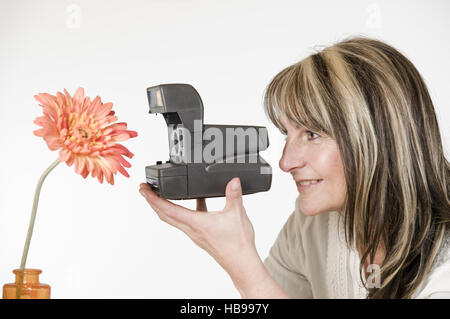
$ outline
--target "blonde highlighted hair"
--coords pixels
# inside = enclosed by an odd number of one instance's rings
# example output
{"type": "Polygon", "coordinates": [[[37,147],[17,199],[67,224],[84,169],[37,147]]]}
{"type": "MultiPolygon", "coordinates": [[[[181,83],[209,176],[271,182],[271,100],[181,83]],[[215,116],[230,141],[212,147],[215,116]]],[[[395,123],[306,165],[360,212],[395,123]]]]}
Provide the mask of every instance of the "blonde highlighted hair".
{"type": "Polygon", "coordinates": [[[402,54],[390,45],[377,40],[355,36],[325,48],[286,68],[276,75],[266,89],[264,99],[265,111],[271,120],[282,132],[287,133],[278,116],[283,114],[290,120],[315,132],[325,134],[335,139],[340,151],[345,173],[347,192],[343,213],[348,244],[362,248],[360,271],[361,279],[365,262],[373,263],[375,254],[381,245],[386,253],[381,268],[381,288],[369,288],[368,298],[410,298],[431,268],[444,237],[445,231],[450,228],[450,164],[445,158],[439,129],[434,107],[423,79],[412,63],[402,54]]]}

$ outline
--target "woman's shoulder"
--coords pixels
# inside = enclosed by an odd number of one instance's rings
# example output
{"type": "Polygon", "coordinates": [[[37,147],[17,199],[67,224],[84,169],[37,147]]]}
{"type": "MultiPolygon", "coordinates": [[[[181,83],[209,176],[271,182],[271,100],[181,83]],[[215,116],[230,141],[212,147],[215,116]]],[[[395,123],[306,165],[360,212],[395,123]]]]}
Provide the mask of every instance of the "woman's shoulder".
{"type": "Polygon", "coordinates": [[[445,234],[437,255],[428,274],[413,296],[413,298],[423,299],[424,298],[450,298],[450,228],[445,234]]]}

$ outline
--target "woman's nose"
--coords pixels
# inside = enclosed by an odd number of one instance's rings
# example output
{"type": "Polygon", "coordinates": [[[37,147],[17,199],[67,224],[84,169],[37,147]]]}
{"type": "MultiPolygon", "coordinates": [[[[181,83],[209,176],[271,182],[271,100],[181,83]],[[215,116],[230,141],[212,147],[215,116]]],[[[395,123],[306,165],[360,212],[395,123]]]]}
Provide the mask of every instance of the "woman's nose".
{"type": "Polygon", "coordinates": [[[302,155],[300,150],[292,145],[291,143],[287,142],[283,150],[283,153],[281,159],[280,157],[279,165],[280,169],[284,171],[285,172],[289,172],[293,169],[299,167],[304,166],[305,162],[302,155]]]}

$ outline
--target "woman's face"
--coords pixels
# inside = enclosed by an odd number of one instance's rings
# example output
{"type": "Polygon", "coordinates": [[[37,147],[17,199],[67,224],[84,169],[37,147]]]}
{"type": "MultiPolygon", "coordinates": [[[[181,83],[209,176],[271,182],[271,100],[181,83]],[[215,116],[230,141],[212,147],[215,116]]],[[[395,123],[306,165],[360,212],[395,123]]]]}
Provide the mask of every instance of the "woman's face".
{"type": "Polygon", "coordinates": [[[279,167],[285,172],[291,173],[300,194],[300,208],[303,214],[308,215],[316,215],[324,212],[339,211],[343,206],[346,194],[346,185],[343,167],[338,147],[335,140],[327,136],[322,136],[307,130],[303,127],[299,127],[294,123],[290,121],[282,114],[280,120],[287,131],[286,143],[283,150],[283,154],[279,162],[279,167]],[[314,181],[308,185],[302,185],[301,180],[314,181]]]}

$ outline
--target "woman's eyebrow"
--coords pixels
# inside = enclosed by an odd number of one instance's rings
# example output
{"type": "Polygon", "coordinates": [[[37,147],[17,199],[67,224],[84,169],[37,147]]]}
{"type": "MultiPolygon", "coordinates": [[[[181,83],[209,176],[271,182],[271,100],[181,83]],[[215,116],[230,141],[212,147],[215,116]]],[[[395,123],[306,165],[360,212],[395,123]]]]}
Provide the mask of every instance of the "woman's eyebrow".
{"type": "Polygon", "coordinates": [[[291,125],[296,129],[298,129],[303,131],[305,130],[309,130],[308,128],[300,124],[294,123],[294,125],[291,125]]]}

